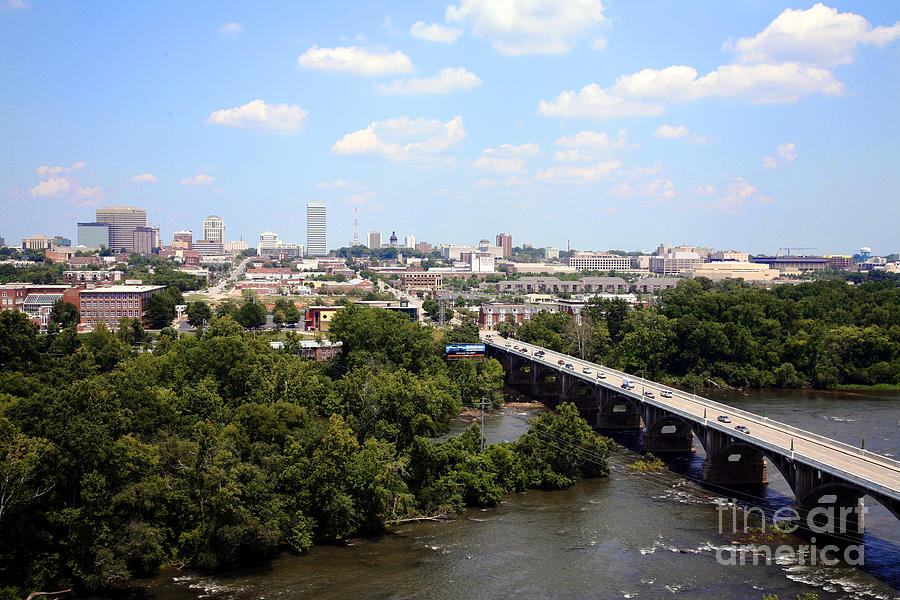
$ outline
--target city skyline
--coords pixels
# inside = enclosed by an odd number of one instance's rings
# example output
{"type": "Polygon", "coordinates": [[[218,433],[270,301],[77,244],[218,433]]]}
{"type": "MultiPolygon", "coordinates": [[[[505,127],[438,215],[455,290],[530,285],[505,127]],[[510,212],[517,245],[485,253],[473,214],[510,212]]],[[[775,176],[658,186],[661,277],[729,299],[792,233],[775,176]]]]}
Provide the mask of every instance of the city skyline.
{"type": "Polygon", "coordinates": [[[725,5],[652,3],[641,7],[585,1],[578,17],[541,20],[519,31],[507,31],[495,19],[493,2],[470,0],[456,4],[430,3],[407,7],[279,7],[257,15],[225,2],[212,11],[199,7],[105,7],[102,20],[91,6],[16,2],[0,14],[0,44],[9,59],[1,69],[11,93],[1,99],[0,134],[9,145],[0,167],[0,194],[7,213],[1,234],[9,243],[39,233],[76,238],[76,222],[91,222],[97,206],[142,206],[167,241],[176,230],[193,229],[212,213],[228,223],[228,239],[255,240],[260,232],[277,229],[284,239],[305,240],[305,221],[295,202],[324,201],[328,207],[328,237],[337,248],[352,237],[354,208],[359,209],[359,231],[394,231],[432,242],[470,243],[506,230],[520,243],[561,248],[651,250],[661,240],[767,253],[789,246],[814,247],[819,254],[856,252],[863,245],[882,255],[899,250],[894,225],[900,217],[896,98],[900,89],[900,6],[857,2],[725,5]],[[55,40],[34,47],[33,39],[55,40]]]}

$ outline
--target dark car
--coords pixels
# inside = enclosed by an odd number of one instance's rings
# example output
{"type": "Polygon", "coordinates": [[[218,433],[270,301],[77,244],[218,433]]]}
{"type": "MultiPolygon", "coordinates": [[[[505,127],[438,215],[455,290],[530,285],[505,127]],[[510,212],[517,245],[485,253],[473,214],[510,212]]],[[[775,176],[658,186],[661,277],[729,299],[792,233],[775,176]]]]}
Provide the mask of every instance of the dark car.
{"type": "Polygon", "coordinates": [[[563,360],[558,360],[557,364],[560,365],[564,365],[565,363],[565,361],[563,360]]]}

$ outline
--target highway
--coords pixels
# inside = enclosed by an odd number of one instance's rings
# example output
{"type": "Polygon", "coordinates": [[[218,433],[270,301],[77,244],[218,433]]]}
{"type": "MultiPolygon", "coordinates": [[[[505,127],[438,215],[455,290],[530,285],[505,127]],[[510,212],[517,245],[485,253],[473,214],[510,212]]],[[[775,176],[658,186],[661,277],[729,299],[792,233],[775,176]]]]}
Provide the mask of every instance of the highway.
{"type": "Polygon", "coordinates": [[[875,454],[738,409],[600,365],[512,339],[504,339],[498,335],[484,332],[481,339],[492,346],[518,353],[581,378],[666,409],[683,417],[736,436],[746,436],[750,442],[821,470],[830,472],[868,489],[874,489],[894,499],[900,499],[900,462],[875,454]],[[634,381],[634,389],[627,390],[621,387],[624,380],[634,381]],[[737,425],[749,428],[749,433],[742,433],[736,430],[737,425]],[[718,420],[721,415],[731,420],[727,424],[718,420]],[[662,397],[662,391],[670,392],[672,397],[662,397]],[[541,350],[545,353],[541,358],[534,354],[541,350]],[[599,379],[598,373],[605,375],[605,379],[599,379]]]}

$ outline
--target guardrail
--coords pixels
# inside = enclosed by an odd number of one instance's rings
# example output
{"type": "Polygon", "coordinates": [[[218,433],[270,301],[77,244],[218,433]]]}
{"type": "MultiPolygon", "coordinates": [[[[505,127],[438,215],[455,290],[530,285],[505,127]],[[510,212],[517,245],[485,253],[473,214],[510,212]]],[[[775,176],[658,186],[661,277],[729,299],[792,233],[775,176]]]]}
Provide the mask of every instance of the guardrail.
{"type": "MultiPolygon", "coordinates": [[[[604,366],[603,369],[622,377],[630,379],[645,386],[652,386],[657,389],[666,389],[699,403],[709,408],[723,410],[761,424],[777,426],[790,433],[826,445],[831,446],[844,453],[854,455],[874,463],[880,463],[886,467],[900,471],[900,461],[861,449],[825,436],[811,432],[740,409],[736,408],[675,388],[671,388],[662,384],[604,366]]],[[[492,340],[484,342],[503,350],[507,348],[492,340]]],[[[529,346],[567,356],[561,353],[539,347],[529,342],[529,346]]],[[[509,340],[524,344],[526,343],[509,337],[509,340]]],[[[596,367],[601,367],[592,362],[582,360],[596,367]]],[[[660,404],[668,409],[673,408],[666,405],[660,404]]],[[[573,357],[573,360],[581,360],[573,357]]]]}

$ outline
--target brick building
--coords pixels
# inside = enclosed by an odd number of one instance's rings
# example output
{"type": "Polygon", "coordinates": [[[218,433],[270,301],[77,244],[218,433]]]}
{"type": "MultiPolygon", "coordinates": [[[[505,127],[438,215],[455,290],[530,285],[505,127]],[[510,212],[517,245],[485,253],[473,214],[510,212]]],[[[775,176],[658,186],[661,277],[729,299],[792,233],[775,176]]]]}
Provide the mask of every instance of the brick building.
{"type": "Polygon", "coordinates": [[[121,318],[126,317],[144,320],[147,302],[152,295],[166,290],[166,286],[134,285],[118,285],[91,289],[84,289],[79,292],[79,309],[81,316],[81,323],[85,325],[94,325],[99,322],[103,321],[111,328],[116,328],[121,318]]]}

